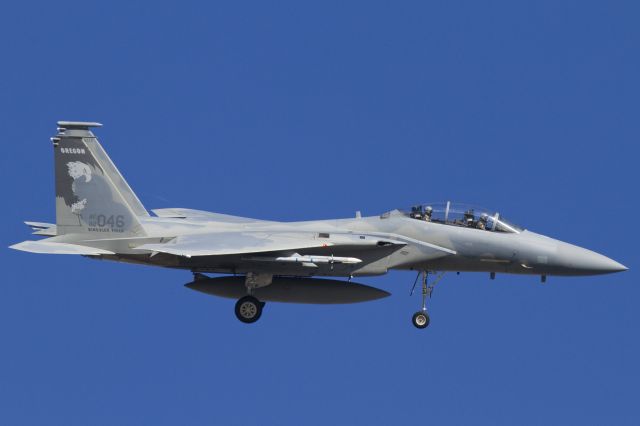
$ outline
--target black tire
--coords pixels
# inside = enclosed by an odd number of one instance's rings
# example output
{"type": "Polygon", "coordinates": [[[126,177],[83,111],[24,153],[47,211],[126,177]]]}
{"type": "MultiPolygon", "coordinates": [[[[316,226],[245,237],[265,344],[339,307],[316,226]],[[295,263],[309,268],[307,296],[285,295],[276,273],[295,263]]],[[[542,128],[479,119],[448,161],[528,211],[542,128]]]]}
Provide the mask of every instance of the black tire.
{"type": "Polygon", "coordinates": [[[257,321],[261,316],[264,303],[259,301],[258,299],[252,296],[245,296],[238,300],[235,306],[235,312],[236,316],[241,322],[248,323],[253,323],[257,321]]]}
{"type": "Polygon", "coordinates": [[[427,313],[423,311],[419,311],[414,314],[412,318],[412,322],[415,327],[420,329],[424,329],[428,326],[430,322],[430,318],[428,314],[427,313]]]}

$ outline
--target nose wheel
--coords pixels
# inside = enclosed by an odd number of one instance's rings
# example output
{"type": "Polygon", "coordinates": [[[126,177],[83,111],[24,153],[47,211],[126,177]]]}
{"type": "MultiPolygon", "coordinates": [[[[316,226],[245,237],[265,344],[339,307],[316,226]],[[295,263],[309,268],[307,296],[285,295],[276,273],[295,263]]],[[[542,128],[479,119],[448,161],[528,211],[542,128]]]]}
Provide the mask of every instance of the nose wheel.
{"type": "Polygon", "coordinates": [[[264,304],[264,302],[260,302],[257,298],[249,295],[243,297],[238,300],[235,306],[235,312],[236,316],[241,322],[246,323],[254,323],[260,318],[264,304]]]}
{"type": "Polygon", "coordinates": [[[412,318],[412,322],[415,327],[419,329],[423,329],[427,327],[428,326],[430,322],[430,318],[426,311],[419,311],[414,314],[412,318]]]}

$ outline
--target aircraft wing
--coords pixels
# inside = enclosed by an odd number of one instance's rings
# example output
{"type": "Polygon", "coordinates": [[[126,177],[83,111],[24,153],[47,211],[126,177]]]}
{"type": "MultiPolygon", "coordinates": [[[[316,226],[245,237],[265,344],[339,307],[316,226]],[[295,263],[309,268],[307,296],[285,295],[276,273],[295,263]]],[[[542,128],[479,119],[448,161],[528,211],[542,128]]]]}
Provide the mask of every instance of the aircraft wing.
{"type": "Polygon", "coordinates": [[[306,236],[291,234],[250,233],[238,232],[221,232],[219,233],[179,236],[167,243],[153,244],[145,244],[137,247],[137,249],[176,255],[187,257],[202,256],[228,255],[291,250],[328,246],[328,242],[312,238],[310,234],[306,236]]]}
{"type": "MultiPolygon", "coordinates": [[[[381,240],[377,239],[362,240],[349,236],[337,237],[330,240],[316,237],[317,234],[310,233],[226,232],[180,236],[166,243],[160,243],[146,244],[136,247],[137,250],[144,250],[153,252],[164,253],[187,257],[249,254],[269,252],[294,252],[298,250],[335,246],[342,246],[375,247],[381,245],[381,240]]],[[[406,244],[385,241],[383,245],[396,245],[400,248],[406,244]]]]}
{"type": "Polygon", "coordinates": [[[156,209],[152,210],[158,217],[169,218],[182,218],[197,221],[210,221],[230,223],[268,222],[266,221],[257,219],[210,212],[199,210],[180,208],[165,208],[163,209],[156,209]]]}

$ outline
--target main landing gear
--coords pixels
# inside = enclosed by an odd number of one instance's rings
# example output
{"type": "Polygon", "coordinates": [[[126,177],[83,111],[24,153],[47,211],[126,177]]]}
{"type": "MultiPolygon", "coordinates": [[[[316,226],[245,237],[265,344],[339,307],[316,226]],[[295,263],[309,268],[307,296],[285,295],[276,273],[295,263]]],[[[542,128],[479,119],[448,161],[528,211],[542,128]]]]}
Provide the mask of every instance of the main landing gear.
{"type": "Polygon", "coordinates": [[[241,322],[248,323],[252,323],[257,321],[260,317],[265,303],[260,301],[252,295],[248,295],[243,297],[238,300],[235,306],[235,313],[237,317],[241,322]]]}
{"type": "Polygon", "coordinates": [[[427,312],[426,303],[427,297],[431,298],[434,287],[440,281],[444,274],[444,271],[438,275],[432,284],[428,285],[428,273],[434,274],[434,272],[426,271],[427,270],[419,272],[414,283],[410,294],[412,295],[418,280],[422,276],[422,308],[412,316],[412,322],[415,327],[419,329],[424,329],[430,324],[430,318],[427,312]]]}
{"type": "Polygon", "coordinates": [[[271,284],[273,277],[271,274],[263,273],[254,273],[250,272],[246,274],[245,285],[248,294],[238,300],[235,306],[235,315],[242,323],[255,323],[261,316],[265,303],[253,296],[253,290],[257,288],[266,286],[271,284]]]}

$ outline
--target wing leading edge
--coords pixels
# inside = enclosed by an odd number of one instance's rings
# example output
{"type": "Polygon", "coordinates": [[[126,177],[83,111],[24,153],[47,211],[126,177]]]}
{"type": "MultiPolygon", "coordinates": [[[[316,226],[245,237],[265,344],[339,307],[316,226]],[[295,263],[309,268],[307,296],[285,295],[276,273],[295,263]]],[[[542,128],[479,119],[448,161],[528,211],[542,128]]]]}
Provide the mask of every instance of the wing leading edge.
{"type": "Polygon", "coordinates": [[[179,236],[167,243],[157,244],[144,244],[135,249],[170,254],[187,257],[252,254],[270,252],[293,252],[304,249],[334,247],[370,247],[395,245],[399,248],[407,243],[386,241],[379,238],[362,239],[358,236],[352,235],[334,235],[330,238],[318,238],[317,234],[309,233],[226,232],[179,236]]]}
{"type": "Polygon", "coordinates": [[[135,249],[181,256],[185,257],[231,255],[278,251],[298,250],[307,248],[324,247],[330,245],[325,241],[314,239],[310,236],[305,237],[293,234],[245,233],[239,232],[223,232],[217,233],[179,236],[167,243],[157,244],[144,244],[135,249]]]}
{"type": "Polygon", "coordinates": [[[237,216],[192,209],[180,208],[165,208],[161,209],[156,209],[152,210],[158,217],[167,218],[178,218],[196,221],[208,221],[230,223],[242,223],[265,222],[269,222],[263,220],[237,216]]]}

